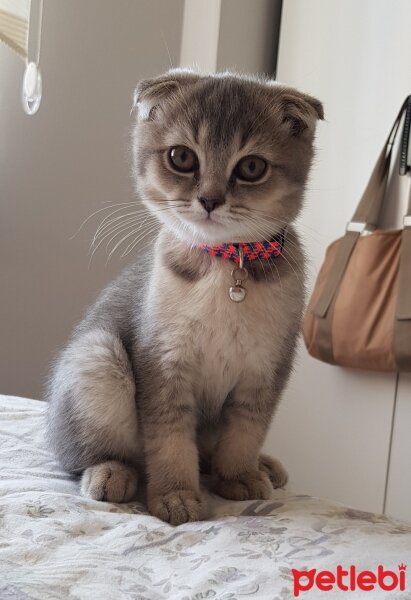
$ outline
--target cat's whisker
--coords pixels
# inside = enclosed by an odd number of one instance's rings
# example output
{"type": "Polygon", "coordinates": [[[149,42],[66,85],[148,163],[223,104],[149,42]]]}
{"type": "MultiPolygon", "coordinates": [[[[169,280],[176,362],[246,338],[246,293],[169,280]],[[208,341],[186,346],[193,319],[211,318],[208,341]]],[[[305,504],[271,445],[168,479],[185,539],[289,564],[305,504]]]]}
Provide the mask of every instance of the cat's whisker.
{"type": "Polygon", "coordinates": [[[96,234],[102,229],[107,222],[111,221],[112,218],[120,212],[128,209],[123,207],[114,211],[108,215],[107,214],[99,224],[96,231],[96,234]]]}
{"type": "Polygon", "coordinates": [[[160,229],[161,225],[158,221],[152,223],[146,228],[142,232],[140,227],[133,232],[138,235],[132,241],[128,243],[127,247],[122,251],[121,257],[127,256],[131,252],[141,239],[144,239],[148,235],[153,232],[160,229]]]}
{"type": "Polygon", "coordinates": [[[286,241],[283,248],[283,254],[287,254],[291,258],[298,269],[302,272],[305,272],[301,265],[301,259],[298,255],[296,259],[293,249],[295,249],[298,253],[299,256],[301,247],[298,238],[296,238],[298,242],[294,242],[290,236],[286,234],[286,241]]]}
{"type": "MultiPolygon", "coordinates": [[[[152,242],[151,238],[148,236],[147,232],[147,235],[138,240],[136,244],[135,244],[133,239],[133,245],[129,250],[125,251],[121,254],[121,258],[125,257],[126,256],[131,253],[137,244],[139,243],[140,247],[139,249],[141,253],[145,253],[147,249],[148,244],[151,244],[152,242]],[[147,238],[145,237],[149,237],[149,238],[144,244],[142,242],[147,238]]],[[[150,271],[150,267],[148,265],[147,267],[148,271],[150,271]]],[[[155,231],[151,232],[154,236],[155,232],[155,231]]]]}
{"type": "MultiPolygon", "coordinates": [[[[250,210],[245,207],[240,207],[245,209],[246,214],[251,213],[254,215],[261,215],[268,220],[272,221],[274,223],[282,224],[282,226],[286,226],[290,225],[289,220],[283,219],[269,215],[264,211],[254,208],[250,210]]],[[[308,232],[312,232],[319,236],[323,238],[324,242],[328,240],[327,236],[297,219],[293,224],[297,230],[300,228],[307,230],[308,232]]],[[[318,243],[323,245],[323,242],[322,242],[311,235],[311,238],[318,243]]],[[[239,214],[243,216],[244,214],[236,210],[234,214],[239,214]]]]}
{"type": "MultiPolygon", "coordinates": [[[[251,237],[255,239],[259,234],[257,230],[253,227],[250,227],[250,225],[248,222],[248,229],[251,237]]],[[[268,280],[265,272],[264,265],[261,259],[259,258],[263,271],[263,272],[265,276],[267,282],[268,280]]],[[[273,273],[271,265],[269,261],[268,262],[268,263],[270,267],[271,273],[274,279],[274,273],[273,273]]],[[[277,273],[278,275],[278,271],[277,269],[277,273]]]]}
{"type": "MultiPolygon", "coordinates": [[[[158,220],[157,218],[153,218],[153,216],[148,215],[142,220],[144,221],[138,220],[134,223],[132,223],[124,229],[129,229],[133,227],[138,231],[144,229],[144,230],[154,224],[159,224],[158,220]]],[[[118,236],[118,232],[114,237],[110,239],[106,246],[107,251],[111,241],[111,240],[118,236]]]]}
{"type": "Polygon", "coordinates": [[[268,282],[267,274],[266,274],[263,262],[259,256],[258,259],[261,265],[263,272],[266,282],[268,282]]]}
{"type": "MultiPolygon", "coordinates": [[[[123,252],[120,257],[124,257],[131,253],[134,248],[140,243],[149,235],[155,233],[157,228],[153,224],[153,226],[144,231],[143,233],[132,241],[123,252]]],[[[159,229],[159,224],[158,227],[159,229]]]]}
{"type": "Polygon", "coordinates": [[[283,296],[284,292],[283,286],[282,282],[278,268],[275,262],[275,259],[271,258],[269,260],[270,267],[272,265],[274,266],[277,273],[278,278],[280,285],[281,293],[283,296]]]}
{"type": "Polygon", "coordinates": [[[113,204],[99,209],[95,211],[86,218],[81,224],[78,229],[69,239],[71,240],[75,238],[80,232],[86,224],[91,218],[105,210],[111,209],[117,206],[121,205],[129,207],[136,203],[136,201],[133,202],[113,204]]]}
{"type": "MultiPolygon", "coordinates": [[[[268,238],[269,233],[266,233],[266,228],[265,228],[267,224],[265,223],[266,219],[262,221],[257,217],[253,217],[251,214],[244,218],[245,220],[250,221],[254,223],[260,227],[260,235],[263,231],[268,238]]],[[[293,235],[291,231],[287,229],[286,235],[287,245],[299,249],[300,245],[298,236],[293,235]],[[298,241],[293,241],[293,238],[298,241]]]]}
{"type": "MultiPolygon", "coordinates": [[[[107,261],[106,264],[108,263],[112,256],[115,252],[126,240],[140,231],[140,228],[135,228],[130,232],[123,236],[114,246],[108,255],[107,261]]],[[[151,225],[150,227],[144,230],[144,235],[148,234],[148,231],[154,227],[154,225],[151,225]]],[[[155,227],[158,227],[157,223],[155,227]]],[[[107,249],[108,251],[108,247],[107,245],[107,249]]]]}
{"type": "Polygon", "coordinates": [[[122,215],[112,219],[108,221],[102,226],[100,225],[95,234],[93,240],[93,242],[108,229],[120,223],[125,223],[128,219],[133,218],[140,221],[144,221],[149,215],[153,218],[158,218],[148,211],[144,212],[140,213],[135,212],[122,215]]]}
{"type": "Polygon", "coordinates": [[[120,217],[114,219],[114,218],[107,222],[103,227],[99,227],[94,236],[92,242],[92,246],[98,238],[104,235],[111,229],[126,223],[132,219],[137,222],[141,222],[149,217],[153,218],[157,218],[156,216],[148,212],[143,214],[137,214],[129,213],[120,217]]]}
{"type": "MultiPolygon", "coordinates": [[[[301,285],[302,286],[304,286],[304,284],[300,277],[289,260],[287,258],[285,255],[284,251],[283,249],[282,255],[284,259],[289,265],[293,271],[301,285]]],[[[269,240],[265,238],[264,241],[268,242],[269,240]]],[[[260,234],[261,236],[261,231],[260,234]]]]}
{"type": "MultiPolygon", "coordinates": [[[[112,217],[120,212],[128,209],[131,207],[136,207],[135,213],[147,213],[151,211],[148,208],[138,200],[133,200],[135,201],[120,203],[115,203],[101,208],[95,211],[86,218],[75,233],[70,239],[74,239],[90,219],[104,211],[114,209],[109,215],[106,215],[100,223],[97,231],[109,221],[112,217]]],[[[181,202],[181,199],[167,199],[163,202],[174,203],[181,202]]],[[[161,206],[160,210],[165,210],[169,207],[161,206]]],[[[175,204],[171,204],[170,209],[178,206],[175,204]]],[[[162,199],[156,199],[155,202],[162,202],[162,199]]]]}
{"type": "Polygon", "coordinates": [[[132,227],[137,227],[141,228],[141,224],[135,220],[129,220],[128,222],[118,225],[107,232],[103,235],[95,246],[91,246],[94,252],[104,243],[107,238],[110,238],[106,244],[106,248],[108,247],[112,240],[123,232],[126,231],[132,227]]]}
{"type": "MultiPolygon", "coordinates": [[[[106,238],[111,234],[109,233],[100,240],[93,248],[92,244],[89,251],[90,253],[90,260],[91,260],[98,249],[104,242],[106,238]]],[[[118,229],[118,230],[109,241],[109,242],[117,236],[121,234],[125,231],[131,226],[135,226],[135,224],[131,224],[122,227],[118,229]]]]}
{"type": "MultiPolygon", "coordinates": [[[[100,224],[95,234],[92,243],[92,247],[99,237],[104,233],[108,233],[108,231],[111,231],[111,227],[119,221],[120,225],[128,222],[130,218],[135,218],[136,222],[140,220],[143,224],[149,216],[152,219],[156,219],[158,218],[147,209],[139,211],[134,211],[130,213],[116,217],[108,221],[103,225],[103,223],[100,224]]],[[[157,212],[162,212],[169,209],[169,207],[160,207],[157,212]]]]}
{"type": "Polygon", "coordinates": [[[100,236],[113,229],[117,226],[120,226],[128,223],[132,219],[137,219],[140,217],[132,213],[128,213],[128,214],[117,217],[109,221],[103,226],[99,226],[94,235],[91,246],[93,246],[100,236]]]}
{"type": "MultiPolygon", "coordinates": [[[[104,231],[104,234],[95,246],[92,253],[92,257],[94,254],[107,237],[111,236],[106,246],[107,250],[111,242],[122,233],[135,226],[138,225],[134,232],[140,231],[145,225],[148,225],[148,233],[161,225],[156,216],[147,211],[145,214],[135,217],[130,217],[125,221],[118,223],[104,231]]],[[[127,255],[133,248],[127,249],[134,243],[134,239],[121,256],[127,255]]],[[[120,244],[121,246],[121,240],[113,249],[114,252],[120,244]]],[[[147,231],[146,229],[143,233],[143,238],[147,231]]],[[[126,236],[127,237],[131,236],[131,232],[126,236]]],[[[98,236],[97,236],[94,242],[97,242],[98,236]]],[[[105,227],[109,226],[108,222],[105,227]]],[[[160,211],[165,209],[161,208],[160,211]]],[[[100,235],[103,233],[101,230],[100,235]]]]}
{"type": "Polygon", "coordinates": [[[173,69],[174,67],[171,56],[168,44],[167,43],[164,33],[165,32],[161,29],[160,31],[163,42],[166,49],[170,65],[170,68],[173,69]]]}

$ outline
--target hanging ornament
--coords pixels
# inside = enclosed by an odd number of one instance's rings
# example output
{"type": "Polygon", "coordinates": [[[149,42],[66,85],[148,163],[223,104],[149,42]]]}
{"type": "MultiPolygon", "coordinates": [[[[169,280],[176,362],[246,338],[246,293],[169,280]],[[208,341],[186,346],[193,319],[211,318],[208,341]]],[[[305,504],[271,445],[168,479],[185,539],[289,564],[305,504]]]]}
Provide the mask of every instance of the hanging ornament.
{"type": "Polygon", "coordinates": [[[22,102],[24,111],[29,115],[35,114],[39,108],[42,96],[42,82],[41,73],[35,62],[29,62],[26,66],[23,80],[22,93],[22,102]]]}
{"type": "MultiPolygon", "coordinates": [[[[26,66],[23,79],[22,92],[22,103],[24,111],[29,115],[33,115],[38,111],[42,97],[42,79],[39,66],[41,45],[42,24],[43,10],[43,0],[36,0],[37,4],[37,11],[33,11],[33,4],[36,2],[32,0],[30,10],[29,42],[31,42],[31,32],[33,29],[33,21],[37,20],[37,39],[34,39],[35,55],[35,59],[30,61],[29,54],[29,49],[26,59],[26,66]]],[[[29,43],[28,48],[34,44],[29,43]]]]}

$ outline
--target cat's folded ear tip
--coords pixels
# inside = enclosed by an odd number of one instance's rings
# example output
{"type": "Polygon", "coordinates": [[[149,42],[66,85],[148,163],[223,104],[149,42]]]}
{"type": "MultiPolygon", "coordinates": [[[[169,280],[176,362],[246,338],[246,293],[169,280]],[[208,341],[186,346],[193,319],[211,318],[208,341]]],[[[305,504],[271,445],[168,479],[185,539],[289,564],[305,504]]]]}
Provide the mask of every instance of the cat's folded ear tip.
{"type": "Polygon", "coordinates": [[[293,101],[297,103],[302,100],[304,103],[309,105],[315,111],[316,115],[319,120],[324,120],[325,116],[323,103],[315,97],[309,94],[307,94],[293,87],[291,87],[272,78],[266,78],[265,84],[275,89],[280,90],[285,100],[292,103],[293,101]]]}
{"type": "Polygon", "coordinates": [[[314,109],[316,116],[319,120],[324,120],[325,116],[324,111],[324,107],[321,101],[319,100],[315,97],[308,94],[303,93],[299,93],[300,96],[303,101],[310,106],[310,108],[314,109]]]}
{"type": "Polygon", "coordinates": [[[323,103],[314,97],[312,100],[312,105],[313,107],[316,111],[319,120],[325,120],[325,116],[323,103]]]}

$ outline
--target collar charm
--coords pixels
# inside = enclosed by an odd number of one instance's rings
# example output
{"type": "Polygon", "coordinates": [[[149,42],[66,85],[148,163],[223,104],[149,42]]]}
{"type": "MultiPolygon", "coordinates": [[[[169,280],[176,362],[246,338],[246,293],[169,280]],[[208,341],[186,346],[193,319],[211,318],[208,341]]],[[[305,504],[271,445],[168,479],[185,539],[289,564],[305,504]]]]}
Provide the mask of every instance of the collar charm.
{"type": "Polygon", "coordinates": [[[229,296],[232,301],[237,303],[241,302],[245,299],[247,291],[243,286],[242,283],[248,279],[248,272],[244,265],[244,260],[243,251],[241,245],[239,245],[238,250],[239,266],[237,266],[232,270],[231,275],[234,281],[234,286],[229,287],[229,296]]]}
{"type": "Polygon", "coordinates": [[[247,243],[222,243],[212,246],[201,244],[200,249],[212,256],[219,257],[234,262],[237,266],[230,272],[235,284],[229,288],[229,296],[232,301],[237,303],[241,302],[245,299],[247,292],[246,288],[242,285],[248,278],[248,271],[244,266],[244,262],[256,260],[268,260],[271,258],[275,258],[281,255],[284,247],[286,230],[284,229],[270,241],[247,243]]]}

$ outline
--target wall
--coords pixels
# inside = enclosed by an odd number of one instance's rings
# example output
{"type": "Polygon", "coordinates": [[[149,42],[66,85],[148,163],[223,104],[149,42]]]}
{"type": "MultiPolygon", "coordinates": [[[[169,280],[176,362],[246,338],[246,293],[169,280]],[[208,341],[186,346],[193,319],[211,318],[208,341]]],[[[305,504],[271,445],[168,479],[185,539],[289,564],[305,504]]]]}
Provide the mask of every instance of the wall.
{"type": "MultiPolygon", "coordinates": [[[[309,0],[285,0],[283,6],[278,65],[278,79],[319,97],[325,104],[326,121],[319,125],[317,144],[318,152],[307,195],[306,209],[301,219],[300,229],[305,238],[310,259],[310,284],[314,281],[327,244],[341,235],[351,216],[391,125],[405,96],[411,92],[411,38],[409,34],[411,4],[406,0],[388,3],[383,0],[309,0]]],[[[329,366],[312,359],[301,347],[295,374],[286,393],[267,442],[267,448],[284,460],[290,472],[291,486],[303,492],[338,500],[364,509],[382,511],[385,505],[387,478],[395,400],[395,375],[356,371],[329,366]]],[[[403,401],[402,415],[406,415],[405,396],[410,397],[410,382],[400,384],[403,401]]],[[[397,492],[390,495],[392,507],[399,496],[399,468],[394,478],[397,492]]],[[[393,455],[406,448],[405,441],[393,448],[393,455]]],[[[401,181],[403,192],[409,181],[401,181]]]]}
{"type": "Polygon", "coordinates": [[[156,74],[178,64],[180,49],[183,8],[183,0],[69,0],[45,0],[41,64],[43,75],[44,98],[38,114],[33,117],[25,116],[20,105],[20,92],[24,65],[7,47],[0,45],[0,258],[1,283],[0,306],[0,392],[40,397],[45,374],[54,351],[64,343],[74,323],[99,290],[126,263],[114,258],[107,267],[104,251],[98,252],[88,269],[88,248],[98,220],[93,219],[75,239],[69,239],[85,218],[94,211],[111,203],[126,202],[132,199],[128,146],[132,92],[138,79],[156,74]]]}
{"type": "Polygon", "coordinates": [[[185,4],[181,59],[181,66],[195,66],[204,72],[235,70],[241,72],[255,72],[273,74],[275,70],[281,11],[281,0],[214,0],[187,0],[185,4]]]}
{"type": "Polygon", "coordinates": [[[281,1],[275,0],[230,0],[222,0],[217,65],[217,70],[233,69],[243,72],[263,72],[273,76],[276,67],[278,40],[281,16],[281,1]]]}
{"type": "MultiPolygon", "coordinates": [[[[42,60],[44,99],[38,115],[31,119],[22,112],[19,101],[23,65],[7,48],[0,46],[0,258],[1,269],[0,320],[0,392],[39,397],[48,363],[96,292],[124,266],[124,260],[114,259],[106,266],[104,252],[98,253],[88,269],[87,252],[96,221],[91,220],[75,239],[70,239],[82,221],[95,210],[116,202],[128,202],[132,196],[128,152],[131,94],[137,80],[178,64],[180,55],[182,64],[196,64],[204,70],[235,68],[241,71],[274,72],[281,1],[270,0],[187,0],[184,10],[183,0],[116,0],[92,0],[70,0],[45,1],[42,60]]],[[[411,91],[411,39],[407,30],[411,15],[411,4],[405,0],[396,0],[395,9],[382,0],[309,0],[284,0],[278,68],[278,79],[318,96],[324,101],[327,120],[319,125],[317,158],[300,227],[305,237],[310,258],[311,284],[319,267],[327,244],[340,235],[349,219],[402,98],[411,91]]],[[[411,495],[410,478],[404,477],[411,449],[408,435],[410,378],[401,376],[396,405],[394,375],[362,373],[328,366],[311,359],[301,347],[296,370],[269,435],[266,447],[284,460],[291,474],[291,486],[301,491],[339,500],[365,509],[380,510],[408,518],[403,498],[411,495]]]]}
{"type": "Polygon", "coordinates": [[[274,69],[281,0],[168,0],[45,0],[41,64],[43,76],[44,97],[38,115],[27,118],[20,106],[20,93],[24,64],[7,48],[0,45],[0,258],[1,282],[0,307],[0,392],[40,397],[49,363],[58,348],[64,344],[74,324],[102,287],[127,263],[115,255],[107,265],[103,245],[89,264],[88,249],[99,220],[96,214],[75,238],[70,239],[88,215],[111,204],[130,201],[133,197],[129,168],[129,140],[131,96],[137,80],[179,65],[181,51],[181,65],[196,65],[204,71],[231,68],[271,73],[274,69]]]}

